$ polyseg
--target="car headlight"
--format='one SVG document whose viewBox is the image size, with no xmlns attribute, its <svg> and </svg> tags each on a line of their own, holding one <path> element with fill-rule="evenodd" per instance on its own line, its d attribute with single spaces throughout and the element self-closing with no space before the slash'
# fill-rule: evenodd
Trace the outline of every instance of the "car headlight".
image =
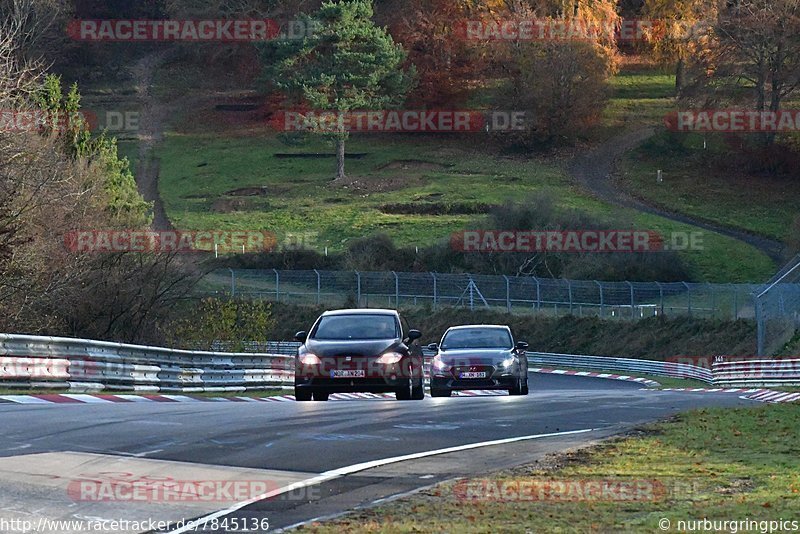
<svg viewBox="0 0 800 534">
<path fill-rule="evenodd" d="M 503 368 L 508 368 L 513 366 L 516 362 L 515 358 L 514 357 L 510 357 L 500 362 L 500 367 Z"/>
<path fill-rule="evenodd" d="M 403 355 L 399 353 L 395 352 L 387 352 L 379 357 L 376 361 L 381 364 L 395 364 L 401 361 L 403 357 Z"/>
<path fill-rule="evenodd" d="M 432 366 L 434 370 L 439 371 L 445 371 L 445 372 L 450 370 L 450 366 L 444 363 L 441 359 L 435 357 L 432 361 Z"/>
<path fill-rule="evenodd" d="M 318 365 L 322 362 L 319 357 L 312 353 L 307 353 L 299 356 L 299 360 L 301 364 L 306 365 Z"/>
</svg>

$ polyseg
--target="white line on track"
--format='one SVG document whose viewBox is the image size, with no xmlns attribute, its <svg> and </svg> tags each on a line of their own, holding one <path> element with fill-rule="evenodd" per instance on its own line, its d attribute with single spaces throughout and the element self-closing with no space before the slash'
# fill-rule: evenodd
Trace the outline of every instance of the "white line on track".
<svg viewBox="0 0 800 534">
<path fill-rule="evenodd" d="M 515 437 L 456 446 L 393 457 L 351 465 L 324 472 L 308 479 L 285 486 L 236 504 L 228 508 L 197 519 L 186 524 L 180 528 L 170 531 L 173 534 L 180 534 L 186 532 L 194 532 L 210 521 L 226 516 L 254 503 L 287 493 L 319 484 L 344 476 L 390 464 L 444 454 L 491 446 L 543 438 L 573 435 L 591 432 L 598 429 L 582 429 L 577 430 Z"/>
</svg>

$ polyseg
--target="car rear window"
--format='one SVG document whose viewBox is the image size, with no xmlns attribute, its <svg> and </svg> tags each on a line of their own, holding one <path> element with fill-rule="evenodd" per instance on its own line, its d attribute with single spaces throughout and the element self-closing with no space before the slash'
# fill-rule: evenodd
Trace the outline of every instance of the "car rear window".
<svg viewBox="0 0 800 534">
<path fill-rule="evenodd" d="M 323 316 L 312 333 L 311 338 L 318 340 L 359 340 L 382 339 L 392 339 L 400 337 L 400 330 L 396 318 L 390 315 L 376 315 L 355 314 L 351 315 L 345 315 Z"/>
<path fill-rule="evenodd" d="M 512 347 L 512 340 L 508 331 L 504 329 L 494 328 L 477 328 L 475 329 L 462 329 L 452 330 L 446 333 L 441 345 L 442 350 L 453 349 L 486 348 L 501 348 L 506 349 Z"/>
</svg>

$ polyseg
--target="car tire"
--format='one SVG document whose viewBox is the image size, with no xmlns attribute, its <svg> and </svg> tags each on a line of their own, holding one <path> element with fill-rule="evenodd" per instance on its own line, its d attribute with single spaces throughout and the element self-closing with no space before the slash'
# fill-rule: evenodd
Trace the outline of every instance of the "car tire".
<svg viewBox="0 0 800 534">
<path fill-rule="evenodd" d="M 432 389 L 431 392 L 431 397 L 451 397 L 452 395 L 452 390 L 448 389 Z"/>
<path fill-rule="evenodd" d="M 422 380 L 420 380 L 418 385 L 413 387 L 411 397 L 412 400 L 423 400 L 425 397 L 424 384 Z"/>
<path fill-rule="evenodd" d="M 517 382 L 515 386 L 509 389 L 509 395 L 513 395 L 515 396 L 522 395 L 523 393 L 523 387 L 522 378 L 518 376 Z"/>
<path fill-rule="evenodd" d="M 529 394 L 529 391 L 528 378 L 526 377 L 523 388 L 522 389 L 522 395 L 526 395 L 525 396 Z"/>
<path fill-rule="evenodd" d="M 329 397 L 329 392 L 314 391 L 313 396 L 313 400 L 316 401 L 328 401 Z"/>
<path fill-rule="evenodd" d="M 312 401 L 312 392 L 307 389 L 302 389 L 295 387 L 294 394 L 296 401 Z"/>
</svg>

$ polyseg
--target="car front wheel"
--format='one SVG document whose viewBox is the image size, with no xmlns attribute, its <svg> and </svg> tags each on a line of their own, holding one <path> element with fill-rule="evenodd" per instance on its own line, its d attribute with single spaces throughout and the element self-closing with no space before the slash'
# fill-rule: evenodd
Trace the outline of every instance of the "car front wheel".
<svg viewBox="0 0 800 534">
<path fill-rule="evenodd" d="M 312 391 L 295 387 L 295 401 L 311 401 L 312 397 Z"/>
</svg>

